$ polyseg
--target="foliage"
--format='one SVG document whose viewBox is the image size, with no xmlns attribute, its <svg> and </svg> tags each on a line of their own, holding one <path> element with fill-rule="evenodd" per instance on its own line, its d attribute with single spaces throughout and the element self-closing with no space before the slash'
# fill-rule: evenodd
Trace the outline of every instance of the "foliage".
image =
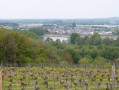
<svg viewBox="0 0 119 90">
<path fill-rule="evenodd" d="M 69 65 L 76 64 L 80 64 L 78 63 L 85 64 L 94 64 L 99 63 L 105 61 L 104 63 L 106 64 L 109 63 L 107 60 L 112 62 L 115 59 L 119 58 L 119 37 L 115 40 L 114 40 L 107 38 L 101 39 L 99 34 L 98 33 L 94 33 L 91 37 L 86 36 L 84 37 L 80 37 L 80 35 L 76 33 L 73 33 L 70 38 L 70 42 L 69 43 L 61 42 L 58 40 L 54 41 L 49 38 L 45 41 L 44 41 L 33 32 L 26 31 L 28 32 L 26 33 L 22 33 L 18 31 L 9 30 L 5 31 L 3 27 L 1 28 L 0 29 L 0 60 L 1 62 L 12 63 L 38 63 L 47 64 L 54 63 L 59 64 L 62 62 L 66 62 L 66 60 Z M 37 32 L 38 28 L 34 31 Z M 31 29 L 29 30 L 34 30 L 32 29 Z M 104 61 L 101 61 L 102 60 Z"/>
<path fill-rule="evenodd" d="M 49 32 L 41 27 L 39 28 L 31 28 L 27 31 L 32 32 L 33 32 L 39 36 L 43 35 L 47 32 Z"/>
<path fill-rule="evenodd" d="M 17 29 L 15 28 L 13 30 L 22 33 L 28 34 L 28 36 L 30 36 L 31 38 L 38 38 L 38 36 L 41 36 L 45 34 L 48 33 L 48 30 L 44 29 L 43 27 L 38 27 L 38 28 L 31 28 L 27 30 L 20 30 L 20 29 Z M 37 34 L 35 35 L 35 34 Z M 37 35 L 37 36 L 36 36 Z M 34 37 L 33 37 L 34 36 Z"/>
<path fill-rule="evenodd" d="M 77 43 L 75 42 L 77 37 L 79 37 L 79 34 L 75 33 L 72 33 L 70 37 L 70 42 L 73 44 Z"/>
<path fill-rule="evenodd" d="M 93 63 L 93 64 L 98 65 L 107 65 L 108 60 L 102 57 L 97 57 Z"/>
<path fill-rule="evenodd" d="M 68 59 L 72 59 L 74 64 L 77 64 L 79 60 L 79 58 L 76 51 L 73 49 L 68 49 L 70 48 L 64 50 L 64 56 L 68 54 L 68 55 L 70 58 Z"/>
<path fill-rule="evenodd" d="M 28 67 L 23 65 L 22 67 L 7 67 L 5 66 L 0 69 L 1 72 L 2 70 L 2 89 L 5 90 L 15 90 L 13 89 L 22 90 L 33 90 L 34 87 L 34 90 L 113 90 L 114 86 L 117 88 L 114 90 L 118 90 L 119 88 L 119 86 L 116 84 L 119 84 L 118 80 L 119 78 L 119 69 L 116 69 L 115 74 L 116 72 L 115 83 L 114 81 L 114 77 L 112 76 L 112 72 L 111 65 L 107 67 L 102 65 L 85 65 L 81 65 L 78 67 L 62 67 L 62 68 L 57 66 L 57 67 L 54 68 L 53 66 L 51 67 L 41 67 L 37 64 L 33 65 L 33 63 L 28 71 Z M 101 60 L 104 62 L 105 62 L 105 60 Z M 100 64 L 104 64 L 102 63 L 100 62 Z M 102 59 L 104 58 L 99 58 Z M 39 66 L 36 66 L 37 65 Z"/>
<path fill-rule="evenodd" d="M 38 35 L 32 32 L 29 32 L 27 33 L 28 37 L 29 37 L 33 39 L 38 39 L 40 37 Z"/>
<path fill-rule="evenodd" d="M 58 41 L 60 40 L 52 41 L 51 45 L 52 45 L 57 48 L 58 54 L 62 56 L 63 56 L 64 60 L 67 60 L 68 64 L 70 62 L 77 64 L 80 63 L 80 59 L 82 62 L 83 58 L 90 57 L 91 59 L 90 65 L 92 62 L 92 65 L 97 58 L 98 60 L 98 57 L 101 57 L 105 59 L 103 60 L 108 60 L 112 61 L 117 58 L 119 58 L 119 52 L 118 41 L 118 37 L 117 40 L 113 40 L 108 38 L 101 39 L 99 34 L 97 33 L 95 33 L 90 37 L 87 36 L 83 38 L 84 37 L 80 37 L 77 33 L 76 35 L 75 33 L 71 35 L 70 39 L 70 43 L 62 43 Z M 107 63 L 109 63 L 108 61 Z M 70 44 L 71 43 L 73 44 Z"/>
<path fill-rule="evenodd" d="M 11 30 L 5 31 L 4 28 L 0 28 L 0 58 L 1 62 L 12 63 L 36 63 L 34 62 L 39 63 L 43 63 L 43 64 L 56 62 L 56 61 L 58 57 L 57 53 L 54 48 L 50 45 L 46 43 L 39 39 L 37 40 L 34 39 L 40 38 L 35 34 L 30 32 L 26 34 L 17 32 Z M 29 38 L 30 37 L 32 38 Z"/>
<path fill-rule="evenodd" d="M 83 65 L 87 64 L 87 65 L 91 63 L 91 59 L 86 57 L 84 58 L 82 58 L 79 62 L 79 64 Z"/>
</svg>

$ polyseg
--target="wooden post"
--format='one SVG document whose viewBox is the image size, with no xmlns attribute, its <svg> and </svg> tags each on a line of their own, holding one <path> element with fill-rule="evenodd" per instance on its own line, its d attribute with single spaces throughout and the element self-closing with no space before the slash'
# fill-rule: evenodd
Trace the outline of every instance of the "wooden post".
<svg viewBox="0 0 119 90">
<path fill-rule="evenodd" d="M 116 76 L 115 71 L 116 69 L 116 65 L 115 60 L 112 64 L 112 76 L 114 80 L 114 90 L 116 89 L 115 82 L 115 78 Z"/>
<path fill-rule="evenodd" d="M 110 90 L 112 90 L 112 84 L 110 84 Z"/>
<path fill-rule="evenodd" d="M 114 79 L 115 77 L 115 70 L 116 66 L 115 68 L 115 63 L 112 63 L 112 75 Z"/>
<path fill-rule="evenodd" d="M 98 90 L 99 90 L 99 88 L 101 84 L 102 83 L 98 83 Z"/>
<path fill-rule="evenodd" d="M 32 90 L 36 90 L 36 82 L 38 81 L 34 80 L 34 89 Z"/>
<path fill-rule="evenodd" d="M 54 90 L 55 88 L 55 72 L 53 72 L 53 76 L 54 82 Z"/>
<path fill-rule="evenodd" d="M 28 86 L 30 83 L 30 64 L 28 64 Z"/>
<path fill-rule="evenodd" d="M 0 71 L 0 90 L 2 90 L 2 71 Z"/>
<path fill-rule="evenodd" d="M 84 70 L 82 73 L 82 90 L 83 90 L 84 86 Z"/>
</svg>

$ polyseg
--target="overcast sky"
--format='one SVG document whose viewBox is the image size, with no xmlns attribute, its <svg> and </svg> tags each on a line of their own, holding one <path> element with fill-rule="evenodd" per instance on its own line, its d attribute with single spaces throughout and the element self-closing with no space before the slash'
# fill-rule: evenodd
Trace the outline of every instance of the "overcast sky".
<svg viewBox="0 0 119 90">
<path fill-rule="evenodd" d="M 61 19 L 67 18 L 65 19 L 72 18 L 74 19 L 79 18 L 102 18 L 115 17 L 119 17 L 119 0 L 0 0 L 0 19 L 38 19 L 48 19 L 52 18 Z"/>
</svg>

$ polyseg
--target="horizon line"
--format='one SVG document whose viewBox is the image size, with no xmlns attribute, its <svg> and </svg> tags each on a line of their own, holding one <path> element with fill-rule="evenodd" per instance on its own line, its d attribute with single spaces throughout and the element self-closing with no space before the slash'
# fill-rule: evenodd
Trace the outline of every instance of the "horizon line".
<svg viewBox="0 0 119 90">
<path fill-rule="evenodd" d="M 33 19 L 31 20 L 39 19 L 43 19 L 47 20 L 48 19 L 52 20 L 53 19 L 59 20 L 66 19 L 102 19 L 115 18 L 119 18 L 119 17 L 101 17 L 97 18 L 0 18 L 0 20 L 28 20 Z"/>
</svg>

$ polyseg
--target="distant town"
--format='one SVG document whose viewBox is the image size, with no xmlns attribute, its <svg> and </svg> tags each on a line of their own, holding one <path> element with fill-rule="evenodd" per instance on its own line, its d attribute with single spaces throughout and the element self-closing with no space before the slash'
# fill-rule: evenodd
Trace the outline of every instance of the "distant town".
<svg viewBox="0 0 119 90">
<path fill-rule="evenodd" d="M 42 19 L 41 23 L 39 19 L 39 22 L 37 21 L 28 20 L 23 22 L 24 21 L 19 21 L 18 19 L 18 21 L 10 23 L 6 21 L 7 22 L 2 22 L 1 21 L 0 26 L 2 26 L 6 29 L 14 29 L 14 28 L 22 30 L 28 30 L 30 28 L 37 28 L 41 27 L 48 30 L 49 33 L 45 34 L 44 37 L 62 37 L 69 38 L 69 37 L 72 33 L 76 33 L 80 34 L 81 37 L 88 36 L 94 35 L 92 34 L 95 32 L 96 32 L 100 34 L 102 38 L 108 37 L 114 39 L 116 39 L 118 37 L 119 25 L 119 24 L 115 24 L 111 23 L 113 24 L 102 23 L 102 26 L 100 21 L 100 24 L 96 22 L 94 25 L 94 21 L 92 24 L 92 22 L 88 24 L 87 23 L 88 22 L 90 21 L 88 19 L 87 22 L 85 21 L 86 23 L 82 24 L 84 23 L 80 23 L 80 19 L 79 21 L 75 20 L 73 20 L 69 23 L 66 23 L 70 21 L 64 21 L 64 22 L 60 20 L 59 21 L 57 20 L 53 20 L 55 21 L 51 20 L 49 21 L 45 20 L 43 21 Z"/>
</svg>

